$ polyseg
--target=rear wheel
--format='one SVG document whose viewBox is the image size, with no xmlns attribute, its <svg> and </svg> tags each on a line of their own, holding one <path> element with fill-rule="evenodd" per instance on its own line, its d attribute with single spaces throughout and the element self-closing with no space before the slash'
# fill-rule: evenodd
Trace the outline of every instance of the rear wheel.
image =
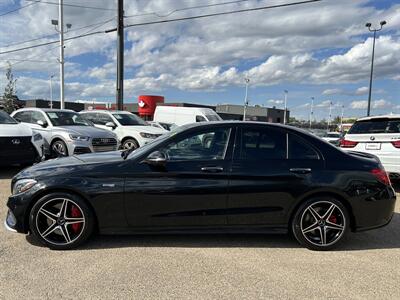
<svg viewBox="0 0 400 300">
<path fill-rule="evenodd" d="M 30 229 L 36 239 L 51 249 L 62 250 L 72 249 L 77 247 L 88 239 L 93 231 L 94 225 L 94 216 L 91 210 L 83 200 L 79 197 L 71 194 L 63 193 L 52 193 L 41 198 L 32 208 L 29 219 Z"/>
<path fill-rule="evenodd" d="M 300 206 L 295 215 L 292 222 L 292 231 L 298 242 L 309 249 L 314 250 L 330 250 L 337 246 L 341 242 L 342 242 L 349 230 L 350 220 L 346 207 L 339 201 L 333 198 L 327 197 L 323 197 L 319 198 L 314 198 L 307 201 Z"/>
</svg>

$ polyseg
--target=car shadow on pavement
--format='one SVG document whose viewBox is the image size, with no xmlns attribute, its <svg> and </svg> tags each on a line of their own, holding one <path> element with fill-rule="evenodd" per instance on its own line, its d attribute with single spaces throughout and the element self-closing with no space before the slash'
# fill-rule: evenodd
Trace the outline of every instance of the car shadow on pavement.
<svg viewBox="0 0 400 300">
<path fill-rule="evenodd" d="M 96 235 L 87 242 L 76 250 L 88 250 L 139 247 L 171 247 L 194 248 L 287 248 L 302 248 L 291 235 L 266 234 L 183 234 L 149 235 L 118 235 L 114 236 L 102 235 Z M 391 222 L 388 226 L 371 231 L 355 233 L 350 233 L 345 241 L 333 251 L 354 251 L 388 249 L 400 248 L 400 217 L 400 213 L 395 213 Z M 31 236 L 27 236 L 27 241 L 36 246 L 41 246 Z"/>
</svg>

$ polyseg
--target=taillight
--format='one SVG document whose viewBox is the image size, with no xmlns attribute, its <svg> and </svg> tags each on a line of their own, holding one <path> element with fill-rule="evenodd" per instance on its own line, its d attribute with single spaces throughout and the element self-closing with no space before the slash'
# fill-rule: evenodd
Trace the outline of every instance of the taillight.
<svg viewBox="0 0 400 300">
<path fill-rule="evenodd" d="M 384 169 L 372 169 L 371 172 L 379 181 L 386 185 L 391 185 L 391 183 L 389 177 L 387 173 Z"/>
<path fill-rule="evenodd" d="M 400 140 L 396 141 L 391 142 L 394 147 L 396 148 L 400 148 Z"/>
<path fill-rule="evenodd" d="M 358 142 L 348 140 L 344 139 L 343 138 L 340 142 L 340 147 L 345 148 L 355 148 L 353 147 L 357 146 Z"/>
</svg>

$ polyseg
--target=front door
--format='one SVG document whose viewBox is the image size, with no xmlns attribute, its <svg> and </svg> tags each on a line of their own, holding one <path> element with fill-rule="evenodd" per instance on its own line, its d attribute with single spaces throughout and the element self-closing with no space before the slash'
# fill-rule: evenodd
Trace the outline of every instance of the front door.
<svg viewBox="0 0 400 300">
<path fill-rule="evenodd" d="M 226 218 L 227 190 L 231 151 L 233 140 L 232 128 L 226 126 L 203 130 L 193 130 L 189 133 L 179 134 L 173 140 L 151 151 L 159 151 L 165 155 L 166 163 L 162 166 L 156 166 L 141 162 L 137 162 L 132 168 L 132 172 L 127 175 L 125 183 L 125 204 L 128 223 L 133 227 L 168 227 L 172 228 L 183 226 L 188 227 L 226 225 Z"/>
</svg>

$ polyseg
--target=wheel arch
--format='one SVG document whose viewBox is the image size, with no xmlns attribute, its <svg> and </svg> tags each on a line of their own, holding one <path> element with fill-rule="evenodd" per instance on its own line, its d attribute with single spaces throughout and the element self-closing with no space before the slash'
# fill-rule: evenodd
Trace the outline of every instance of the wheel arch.
<svg viewBox="0 0 400 300">
<path fill-rule="evenodd" d="M 140 148 L 140 144 L 138 140 L 138 139 L 131 135 L 127 135 L 129 136 L 125 136 L 121 141 L 121 147 L 125 141 L 129 139 L 131 139 L 135 141 Z"/>
<path fill-rule="evenodd" d="M 291 210 L 289 214 L 289 219 L 288 226 L 290 230 L 292 223 L 292 222 L 295 215 L 300 206 L 307 201 L 313 198 L 324 197 L 331 197 L 339 201 L 344 205 L 348 212 L 350 217 L 350 229 L 351 231 L 355 231 L 356 226 L 356 222 L 352 207 L 349 202 L 344 196 L 339 193 L 334 192 L 330 191 L 317 191 L 302 198 Z M 291 230 L 288 231 L 291 232 Z"/>
<path fill-rule="evenodd" d="M 65 188 L 49 188 L 51 189 L 47 189 L 39 191 L 38 193 L 34 195 L 33 199 L 29 204 L 26 210 L 26 212 L 24 218 L 24 229 L 25 233 L 28 233 L 30 229 L 29 228 L 29 217 L 32 209 L 35 204 L 38 201 L 43 197 L 49 194 L 54 193 L 66 193 L 74 195 L 79 197 L 86 203 L 93 214 L 95 222 L 94 227 L 97 231 L 98 229 L 98 220 L 97 216 L 96 211 L 93 206 L 90 202 L 87 196 L 80 192 L 73 189 Z"/>
</svg>

